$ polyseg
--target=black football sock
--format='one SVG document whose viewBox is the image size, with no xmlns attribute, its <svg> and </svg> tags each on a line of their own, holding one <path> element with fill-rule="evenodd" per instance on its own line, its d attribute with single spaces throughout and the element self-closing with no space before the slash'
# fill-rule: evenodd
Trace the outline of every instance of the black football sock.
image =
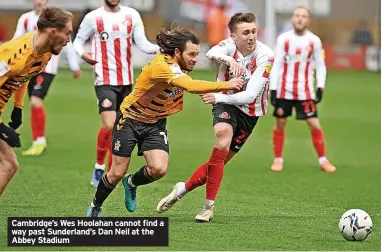
<svg viewBox="0 0 381 252">
<path fill-rule="evenodd" d="M 95 196 L 93 200 L 94 205 L 101 207 L 103 203 L 113 190 L 113 189 L 117 186 L 110 183 L 107 178 L 107 174 L 106 174 L 100 179 Z"/>
<path fill-rule="evenodd" d="M 131 181 L 136 187 L 141 185 L 145 185 L 151 183 L 155 181 L 155 179 L 148 174 L 146 167 L 146 165 L 141 168 L 141 169 L 131 176 Z"/>
</svg>

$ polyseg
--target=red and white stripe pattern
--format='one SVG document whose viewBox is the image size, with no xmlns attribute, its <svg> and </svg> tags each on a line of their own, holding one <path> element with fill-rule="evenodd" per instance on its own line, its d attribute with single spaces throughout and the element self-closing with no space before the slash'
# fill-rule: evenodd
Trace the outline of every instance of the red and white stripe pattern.
<svg viewBox="0 0 381 252">
<path fill-rule="evenodd" d="M 245 57 L 240 53 L 239 53 L 233 40 L 229 38 L 220 43 L 220 46 L 226 46 L 227 48 L 228 55 L 234 58 L 240 65 L 246 69 L 246 73 L 245 78 L 247 82 L 256 69 L 257 65 L 257 59 L 267 56 L 268 54 L 273 55 L 270 48 L 261 42 L 257 41 L 256 49 L 250 54 Z M 248 115 L 253 116 L 261 116 L 266 115 L 268 106 L 269 92 L 269 88 L 270 86 L 268 81 L 261 90 L 255 99 L 250 103 L 246 105 L 236 105 L 238 108 Z M 232 78 L 228 73 L 226 65 L 221 65 L 217 74 L 217 81 L 227 81 Z M 228 94 L 232 94 L 237 93 L 237 91 L 230 90 L 222 93 Z"/>
<path fill-rule="evenodd" d="M 80 31 L 86 33 L 86 30 L 93 30 L 95 31 L 91 39 L 91 50 L 98 63 L 96 64 L 94 68 L 96 75 L 95 85 L 108 85 L 117 86 L 133 84 L 133 68 L 131 56 L 132 42 L 132 35 L 134 23 L 134 12 L 129 11 L 133 9 L 121 7 L 120 11 L 115 13 L 106 12 L 103 7 L 95 10 L 88 14 L 91 22 L 83 24 Z"/>
<path fill-rule="evenodd" d="M 315 99 L 314 84 L 314 71 L 313 67 L 314 59 L 314 51 L 317 46 L 321 47 L 321 42 L 319 38 L 308 30 L 304 36 L 297 36 L 293 30 L 280 35 L 278 39 L 278 44 L 277 46 L 282 48 L 282 50 L 277 50 L 277 54 L 276 57 L 283 57 L 282 60 L 283 64 L 279 65 L 280 69 L 272 69 L 278 73 L 276 81 L 278 83 L 277 87 L 277 97 L 280 99 L 295 100 L 308 100 Z"/>
</svg>

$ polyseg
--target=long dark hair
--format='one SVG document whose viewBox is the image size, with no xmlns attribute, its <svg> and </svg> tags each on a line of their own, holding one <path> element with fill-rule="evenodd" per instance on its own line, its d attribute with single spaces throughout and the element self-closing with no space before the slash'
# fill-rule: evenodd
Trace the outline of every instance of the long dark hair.
<svg viewBox="0 0 381 252">
<path fill-rule="evenodd" d="M 198 44 L 200 43 L 199 38 L 197 35 L 188 29 L 184 28 L 177 27 L 170 30 L 166 30 L 165 28 L 162 28 L 156 37 L 156 39 L 157 45 L 162 49 L 160 49 L 162 53 L 168 54 L 174 57 L 175 49 L 178 48 L 182 54 L 185 48 L 185 44 L 189 41 L 194 44 Z"/>
</svg>

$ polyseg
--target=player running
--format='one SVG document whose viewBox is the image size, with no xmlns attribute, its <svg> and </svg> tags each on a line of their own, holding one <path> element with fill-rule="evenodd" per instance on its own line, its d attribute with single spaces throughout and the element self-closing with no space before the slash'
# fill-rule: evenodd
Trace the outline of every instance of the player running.
<svg viewBox="0 0 381 252">
<path fill-rule="evenodd" d="M 137 187 L 151 183 L 163 177 L 167 172 L 169 153 L 169 146 L 166 127 L 166 118 L 175 113 L 180 112 L 183 108 L 183 98 L 184 90 L 191 93 L 202 93 L 225 90 L 239 90 L 243 84 L 242 78 L 236 78 L 226 82 L 212 82 L 192 79 L 187 73 L 193 70 L 198 60 L 197 58 L 200 51 L 199 38 L 193 33 L 186 29 L 176 28 L 168 31 L 163 28 L 157 36 L 157 43 L 161 48 L 161 53 L 150 62 L 144 66 L 138 78 L 135 86 L 131 94 L 125 98 L 120 108 L 120 113 L 114 125 L 112 141 L 113 161 L 111 170 L 102 177 L 91 205 L 88 209 L 87 216 L 100 216 L 103 203 L 121 179 L 125 189 L 125 204 L 128 211 L 134 212 L 136 208 L 136 193 Z M 134 174 L 123 177 L 127 171 L 133 149 L 138 144 L 138 155 L 145 157 L 147 164 Z"/>
<path fill-rule="evenodd" d="M 97 136 L 96 162 L 91 181 L 92 186 L 97 187 L 100 179 L 103 175 L 105 168 L 105 159 L 107 152 L 111 147 L 112 128 L 114 124 L 120 104 L 123 100 L 131 91 L 134 78 L 131 52 L 132 54 L 132 38 L 140 50 L 149 54 L 154 54 L 160 50 L 158 46 L 151 43 L 146 39 L 143 23 L 139 13 L 135 9 L 119 5 L 120 0 L 104 0 L 104 6 L 92 11 L 85 16 L 81 24 L 75 40 L 74 41 L 74 46 L 78 54 L 90 65 L 94 65 L 95 77 L 95 90 L 98 102 L 99 110 L 102 120 L 102 125 Z M 84 48 L 84 43 L 91 37 L 91 52 L 86 52 Z M 108 170 L 111 166 L 111 149 L 110 151 Z"/>
<path fill-rule="evenodd" d="M 161 213 L 166 211 L 187 193 L 202 185 L 206 184 L 206 200 L 200 212 L 195 217 L 196 221 L 209 222 L 214 216 L 214 203 L 223 176 L 224 166 L 242 147 L 254 129 L 260 117 L 267 113 L 269 86 L 269 77 L 274 59 L 273 51 L 269 47 L 257 40 L 256 16 L 252 13 L 235 13 L 228 24 L 231 34 L 231 38 L 222 41 L 211 49 L 206 55 L 210 60 L 222 63 L 217 76 L 217 80 L 227 80 L 232 77 L 229 71 L 236 76 L 243 72 L 245 83 L 244 88 L 238 92 L 230 92 L 223 94 L 206 94 L 201 97 L 206 104 L 214 104 L 212 109 L 214 131 L 216 138 L 216 143 L 208 161 L 198 167 L 194 173 L 185 183 L 178 182 L 170 194 L 162 199 L 157 206 L 157 212 Z"/>
<path fill-rule="evenodd" d="M 17 158 L 12 148 L 21 146 L 19 136 L 15 131 L 22 123 L 21 115 L 23 106 L 24 97 L 30 80 L 44 69 L 51 58 L 52 54 L 58 55 L 65 46 L 69 43 L 72 30 L 72 14 L 62 9 L 51 7 L 46 7 L 41 13 L 37 22 L 37 31 L 29 33 L 0 45 L 0 114 L 4 111 L 6 105 L 13 93 L 15 94 L 14 101 L 14 107 L 11 116 L 11 121 L 8 128 L 0 119 L 0 196 L 5 188 L 19 167 Z"/>
<path fill-rule="evenodd" d="M 335 172 L 336 168 L 326 159 L 324 136 L 318 117 L 317 108 L 316 104 L 320 102 L 322 98 L 326 80 L 326 75 L 327 71 L 324 59 L 324 52 L 320 38 L 308 30 L 309 19 L 310 15 L 309 11 L 303 7 L 299 7 L 294 10 L 292 18 L 293 29 L 279 36 L 277 40 L 276 55 L 271 81 L 271 102 L 274 107 L 274 115 L 276 118 L 275 126 L 273 130 L 273 147 L 275 158 L 271 168 L 272 171 L 282 171 L 283 167 L 283 156 L 284 132 L 287 120 L 287 117 L 291 116 L 293 107 L 295 107 L 297 120 L 305 120 L 310 130 L 313 144 L 318 156 L 321 170 L 327 172 Z M 316 96 L 314 90 L 314 70 L 316 70 L 317 87 Z"/>
<path fill-rule="evenodd" d="M 31 127 L 33 139 L 33 143 L 31 147 L 21 153 L 23 155 L 40 155 L 47 147 L 45 130 L 46 126 L 46 114 L 43 101 L 47 94 L 50 86 L 57 72 L 60 55 L 53 55 L 51 59 L 43 71 L 31 79 L 28 86 L 28 90 L 31 106 Z M 15 38 L 30 32 L 37 30 L 37 21 L 42 10 L 47 6 L 48 0 L 32 0 L 34 10 L 26 13 L 22 14 L 18 21 L 17 27 L 13 38 Z M 77 58 L 77 56 L 71 41 L 62 49 L 68 60 L 71 71 L 72 70 L 74 78 L 79 78 L 81 73 Z"/>
</svg>

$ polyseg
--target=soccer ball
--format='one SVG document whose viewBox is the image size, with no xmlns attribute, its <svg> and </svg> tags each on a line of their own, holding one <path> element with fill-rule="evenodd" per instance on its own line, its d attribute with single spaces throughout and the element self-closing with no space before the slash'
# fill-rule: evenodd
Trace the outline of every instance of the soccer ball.
<svg viewBox="0 0 381 252">
<path fill-rule="evenodd" d="M 339 224 L 339 230 L 341 234 L 346 240 L 351 241 L 365 241 L 372 232 L 372 221 L 369 215 L 364 211 L 360 209 L 352 209 L 345 212 L 340 219 Z"/>
</svg>

